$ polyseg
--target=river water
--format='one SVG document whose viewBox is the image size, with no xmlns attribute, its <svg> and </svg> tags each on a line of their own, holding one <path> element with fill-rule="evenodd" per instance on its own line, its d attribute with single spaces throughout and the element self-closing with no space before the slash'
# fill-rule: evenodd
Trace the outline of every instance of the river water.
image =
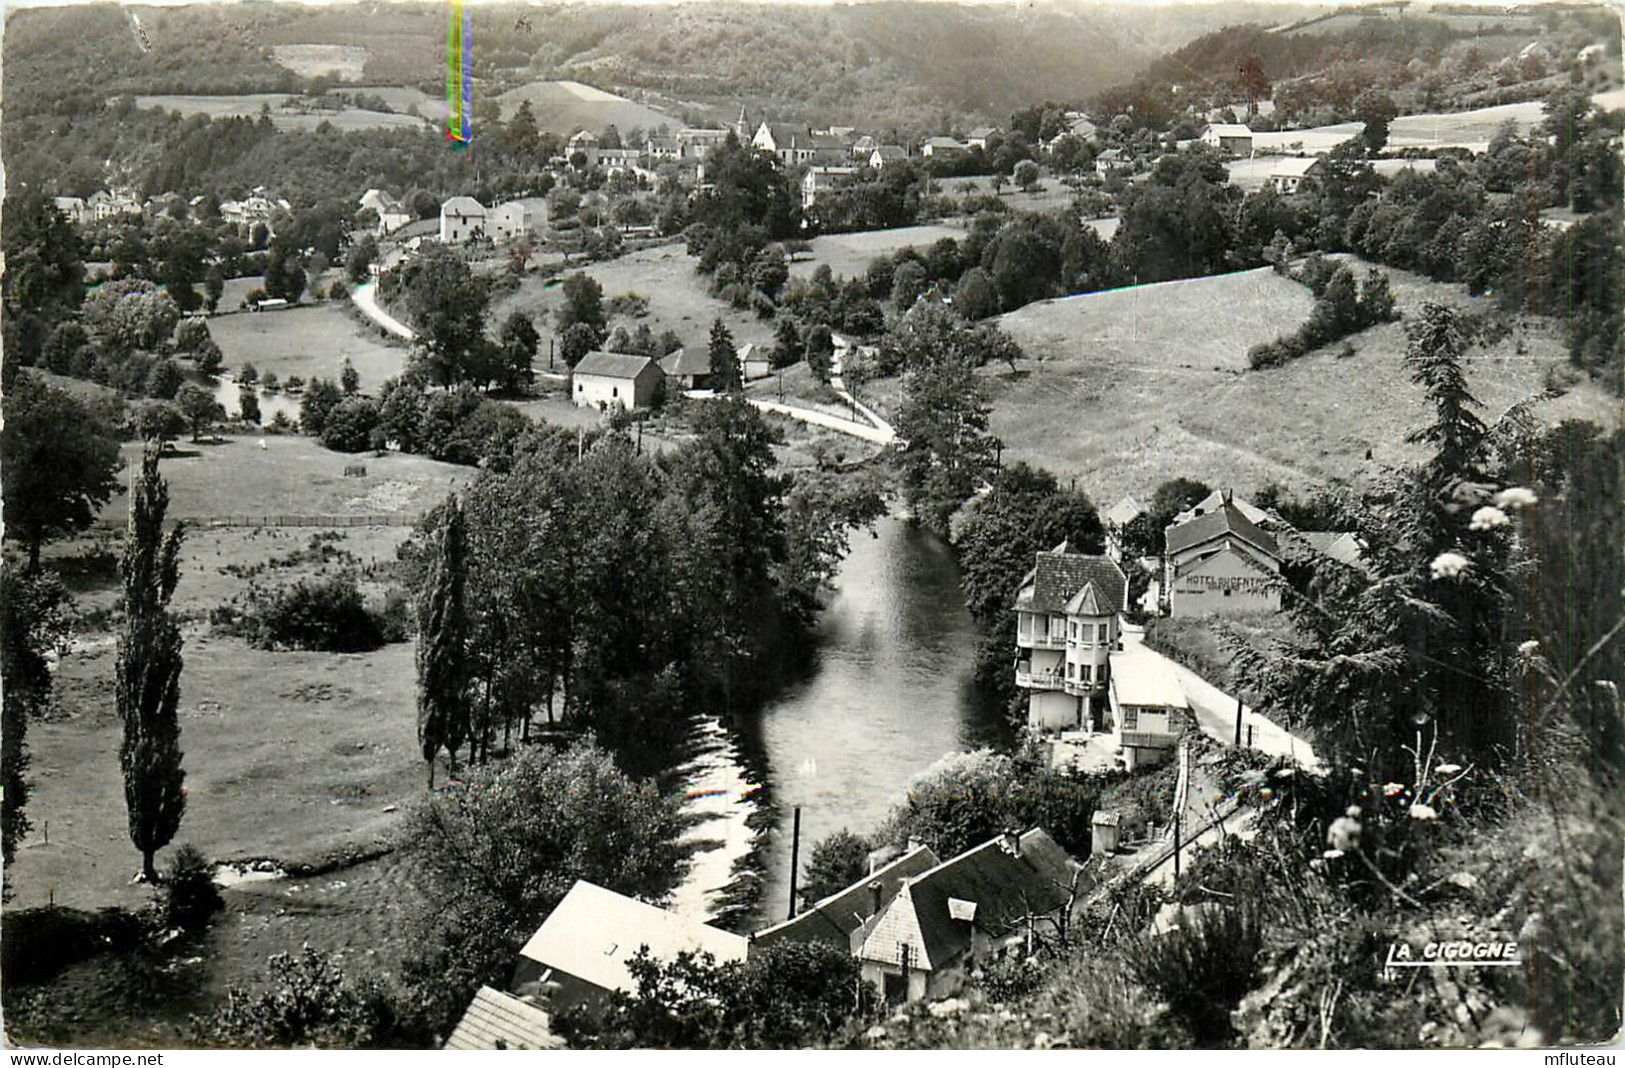
<svg viewBox="0 0 1625 1068">
<path fill-rule="evenodd" d="M 801 860 L 804 865 L 813 843 L 843 827 L 864 833 L 876 828 L 916 776 L 946 754 L 1007 741 L 1010 734 L 997 711 L 982 708 L 970 683 L 979 634 L 962 604 L 957 566 L 946 543 L 895 518 L 884 518 L 870 532 L 856 531 L 816 635 L 817 651 L 810 671 L 757 713 L 735 724 L 704 719 L 696 730 L 694 758 L 679 772 L 689 796 L 688 811 L 696 821 L 689 838 L 703 845 L 671 904 L 678 912 L 711 919 L 726 911 L 741 887 L 755 883 L 756 907 L 746 929 L 782 919 L 788 904 L 792 810 L 802 807 Z"/>
</svg>

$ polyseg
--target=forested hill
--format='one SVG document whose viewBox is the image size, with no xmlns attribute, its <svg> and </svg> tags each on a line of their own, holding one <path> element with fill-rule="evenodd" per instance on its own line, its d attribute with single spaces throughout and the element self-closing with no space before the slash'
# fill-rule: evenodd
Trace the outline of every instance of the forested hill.
<svg viewBox="0 0 1625 1068">
<path fill-rule="evenodd" d="M 1153 59 L 1207 31 L 1244 19 L 1283 23 L 1318 8 L 1283 4 L 974 4 L 885 2 L 825 6 L 720 3 L 654 5 L 585 3 L 541 6 L 481 4 L 474 11 L 476 71 L 488 94 L 544 78 L 576 80 L 662 106 L 676 115 L 720 114 L 741 104 L 776 118 L 838 123 L 915 125 L 949 118 L 999 120 L 1035 100 L 1077 101 L 1138 74 Z M 366 49 L 358 82 L 371 86 L 410 85 L 435 93 L 443 81 L 445 9 L 438 5 L 364 3 L 314 7 L 257 3 L 173 8 L 97 5 L 15 11 L 6 20 L 7 93 L 130 94 L 286 92 L 308 87 L 304 78 L 278 64 L 276 50 L 291 45 L 335 45 Z"/>
</svg>

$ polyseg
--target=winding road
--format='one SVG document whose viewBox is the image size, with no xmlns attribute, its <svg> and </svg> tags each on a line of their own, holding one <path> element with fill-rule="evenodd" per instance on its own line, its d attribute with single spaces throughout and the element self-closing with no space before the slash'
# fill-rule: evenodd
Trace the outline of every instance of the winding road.
<svg viewBox="0 0 1625 1068">
<path fill-rule="evenodd" d="M 413 339 L 414 333 L 410 328 L 393 317 L 378 304 L 376 298 L 376 283 L 368 282 L 351 287 L 351 301 L 375 323 L 393 336 L 409 341 Z"/>
</svg>

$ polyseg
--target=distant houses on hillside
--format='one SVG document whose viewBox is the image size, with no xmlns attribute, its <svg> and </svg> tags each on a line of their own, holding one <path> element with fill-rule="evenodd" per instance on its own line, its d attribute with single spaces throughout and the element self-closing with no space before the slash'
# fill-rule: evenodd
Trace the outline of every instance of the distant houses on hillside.
<svg viewBox="0 0 1625 1068">
<path fill-rule="evenodd" d="M 453 196 L 441 204 L 439 238 L 443 244 L 459 244 L 482 237 L 494 240 L 511 240 L 528 233 L 529 223 L 527 211 L 522 203 L 515 201 L 487 208 L 471 196 Z"/>
<path fill-rule="evenodd" d="M 377 216 L 377 222 L 373 231 L 376 236 L 385 236 L 407 225 L 414 219 L 404 203 L 386 192 L 375 188 L 369 188 L 359 199 L 359 210 L 372 210 Z"/>
</svg>

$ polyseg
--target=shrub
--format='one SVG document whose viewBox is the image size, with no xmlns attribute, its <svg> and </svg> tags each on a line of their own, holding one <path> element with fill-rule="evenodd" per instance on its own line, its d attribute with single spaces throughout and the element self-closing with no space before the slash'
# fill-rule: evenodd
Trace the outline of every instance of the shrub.
<svg viewBox="0 0 1625 1068">
<path fill-rule="evenodd" d="M 1130 964 L 1141 981 L 1168 1001 L 1173 1012 L 1188 1026 L 1199 1047 L 1210 1048 L 1227 1045 L 1232 1033 L 1230 1014 L 1255 981 L 1263 927 L 1256 901 L 1239 900 L 1234 906 L 1204 906 L 1186 914 L 1176 929 L 1142 939 L 1137 951 L 1130 955 Z"/>
<path fill-rule="evenodd" d="M 179 847 L 170 859 L 162 886 L 162 910 L 167 925 L 190 931 L 203 927 L 214 913 L 223 907 L 224 902 L 214 883 L 212 868 L 207 858 L 194 845 L 186 844 Z"/>
<path fill-rule="evenodd" d="M 375 650 L 385 642 L 379 620 L 367 610 L 354 576 L 346 572 L 323 579 L 305 580 L 271 593 L 258 593 L 251 598 L 250 611 L 238 617 L 251 644 L 268 649 L 299 649 L 329 652 L 361 652 Z"/>
</svg>

